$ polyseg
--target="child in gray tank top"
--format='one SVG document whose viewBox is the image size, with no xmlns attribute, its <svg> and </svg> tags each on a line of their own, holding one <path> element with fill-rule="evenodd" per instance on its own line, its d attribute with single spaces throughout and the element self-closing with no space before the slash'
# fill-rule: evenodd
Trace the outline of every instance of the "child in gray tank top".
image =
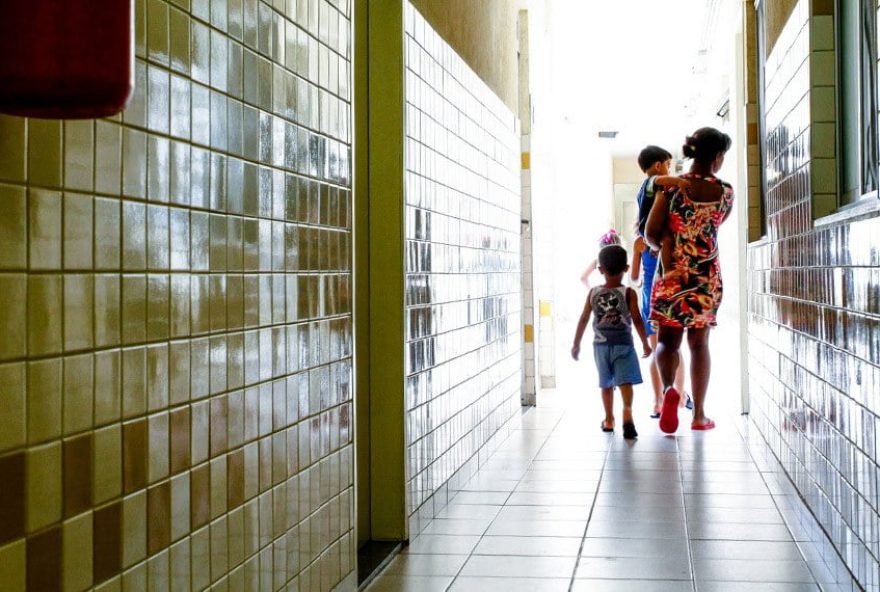
<svg viewBox="0 0 880 592">
<path fill-rule="evenodd" d="M 598 256 L 599 270 L 605 278 L 604 284 L 591 290 L 587 298 L 577 329 L 571 353 L 575 360 L 579 359 L 581 341 L 591 314 L 593 318 L 594 342 L 594 356 L 599 374 L 605 417 L 601 425 L 602 432 L 614 432 L 613 391 L 615 387 L 620 390 L 623 401 L 623 433 L 625 438 L 632 439 L 637 437 L 632 415 L 633 385 L 642 383 L 641 371 L 632 336 L 632 328 L 634 324 L 643 345 L 643 357 L 649 357 L 652 351 L 638 307 L 638 298 L 635 291 L 622 285 L 624 275 L 628 269 L 626 249 L 618 245 L 603 247 Z"/>
</svg>

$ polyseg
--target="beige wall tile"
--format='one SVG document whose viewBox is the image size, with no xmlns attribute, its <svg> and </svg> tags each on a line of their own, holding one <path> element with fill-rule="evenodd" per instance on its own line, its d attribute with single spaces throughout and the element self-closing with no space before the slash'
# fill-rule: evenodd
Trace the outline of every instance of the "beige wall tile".
<svg viewBox="0 0 880 592">
<path fill-rule="evenodd" d="M 122 433 L 120 424 L 115 424 L 94 432 L 93 487 L 93 501 L 95 505 L 111 500 L 119 496 L 122 491 Z"/>
<path fill-rule="evenodd" d="M 10 449 L 22 447 L 26 442 L 27 427 L 26 414 L 26 386 L 27 376 L 25 363 L 11 363 L 0 365 L 0 417 L 0 453 Z"/>
<path fill-rule="evenodd" d="M 187 535 L 190 531 L 190 475 L 187 471 L 171 479 L 171 540 L 176 541 Z"/>
<path fill-rule="evenodd" d="M 221 456 L 212 460 L 210 464 L 210 500 L 211 518 L 214 519 L 227 511 L 227 464 L 225 456 Z"/>
<path fill-rule="evenodd" d="M 94 262 L 96 269 L 107 270 L 119 270 L 121 265 L 121 209 L 120 200 L 108 198 L 96 198 L 94 206 L 95 212 L 95 243 Z"/>
<path fill-rule="evenodd" d="M 191 569 L 190 540 L 186 538 L 181 541 L 170 548 L 170 592 L 189 592 L 191 589 L 190 585 L 191 579 Z"/>
<path fill-rule="evenodd" d="M 146 491 L 143 490 L 123 499 L 122 530 L 122 563 L 124 567 L 129 567 L 142 560 L 146 557 L 146 536 L 147 526 L 146 521 L 147 517 L 146 506 Z"/>
<path fill-rule="evenodd" d="M 147 279 L 145 275 L 122 275 L 122 338 L 124 344 L 140 343 L 146 341 L 147 301 Z"/>
<path fill-rule="evenodd" d="M 121 280 L 119 274 L 100 274 L 94 276 L 94 332 L 95 346 L 100 347 L 114 346 L 119 344 L 121 340 L 121 313 L 120 309 L 121 287 Z"/>
<path fill-rule="evenodd" d="M 207 525 L 192 534 L 190 541 L 191 573 L 192 581 L 192 588 L 202 590 L 210 584 L 210 530 Z"/>
<path fill-rule="evenodd" d="M 71 434 L 93 427 L 94 377 L 94 356 L 90 353 L 81 355 L 66 357 L 63 364 L 63 378 L 64 382 L 63 401 L 63 425 L 65 434 Z"/>
<path fill-rule="evenodd" d="M 172 405 L 181 403 L 188 402 L 190 398 L 190 346 L 189 341 L 179 341 L 177 342 L 172 342 L 169 347 L 169 362 L 170 366 L 169 377 L 169 400 Z"/>
<path fill-rule="evenodd" d="M 210 419 L 209 404 L 206 400 L 192 405 L 191 418 L 192 423 L 191 434 L 191 458 L 193 465 L 200 463 L 208 458 L 209 448 L 209 427 Z"/>
<path fill-rule="evenodd" d="M 122 585 L 123 579 L 121 576 L 117 576 L 99 585 L 94 588 L 95 592 L 122 592 Z"/>
<path fill-rule="evenodd" d="M 62 180 L 62 125 L 60 121 L 54 120 L 32 119 L 28 121 L 28 180 L 33 185 L 49 187 L 60 187 Z"/>
<path fill-rule="evenodd" d="M 28 222 L 28 212 L 25 188 L 17 186 L 0 184 L 0 201 L 3 205 L 0 215 L 0 269 L 10 270 L 27 269 L 27 254 L 28 242 L 27 238 Z M 2 144 L 5 139 L 0 139 L 0 164 L 4 158 Z M 2 134 L 3 119 L 9 119 L 0 116 L 0 134 Z M 0 165 L 1 171 L 5 163 Z"/>
<path fill-rule="evenodd" d="M 154 556 L 148 561 L 147 568 L 148 589 L 151 591 L 165 591 L 169 590 L 170 584 L 170 551 L 164 550 Z"/>
<path fill-rule="evenodd" d="M 65 193 L 63 199 L 63 263 L 65 269 L 84 270 L 93 269 L 93 242 L 95 237 L 93 228 L 94 212 L 94 197 L 73 193 Z"/>
<path fill-rule="evenodd" d="M 96 121 L 96 154 L 95 187 L 97 192 L 105 194 L 119 195 L 121 187 L 121 156 L 122 136 L 121 127 L 114 123 L 106 121 Z"/>
<path fill-rule="evenodd" d="M 149 416 L 149 451 L 148 474 L 148 482 L 152 484 L 168 476 L 169 470 L 169 435 L 168 414 L 165 412 Z"/>
<path fill-rule="evenodd" d="M 168 381 L 169 349 L 167 344 L 158 344 L 147 347 L 147 397 L 148 409 L 152 411 L 167 408 L 169 399 L 169 390 Z"/>
<path fill-rule="evenodd" d="M 29 449 L 27 453 L 27 532 L 33 532 L 60 520 L 62 508 L 62 449 L 60 441 Z"/>
<path fill-rule="evenodd" d="M 0 548 L 0 580 L 3 584 L 4 592 L 26 592 L 26 544 L 23 539 L 11 543 Z"/>
<path fill-rule="evenodd" d="M 141 347 L 122 350 L 122 405 L 123 417 L 127 418 L 144 413 L 146 409 L 146 349 Z"/>
<path fill-rule="evenodd" d="M 30 189 L 28 196 L 28 219 L 29 225 L 28 232 L 30 265 L 31 269 L 44 270 L 61 269 L 62 220 L 62 201 L 60 192 L 40 189 Z"/>
<path fill-rule="evenodd" d="M 28 363 L 27 374 L 27 430 L 29 443 L 36 443 L 60 437 L 62 429 L 62 362 L 60 358 Z"/>
<path fill-rule="evenodd" d="M 92 512 L 87 512 L 64 523 L 62 531 L 62 547 L 63 551 L 62 568 L 63 591 L 68 592 L 79 592 L 90 588 L 92 584 L 92 551 L 93 547 L 92 534 Z"/>
<path fill-rule="evenodd" d="M 127 128 L 123 128 L 122 157 L 122 189 L 123 195 L 136 198 L 146 198 L 146 193 L 147 137 L 144 133 Z M 143 97 L 144 87 L 136 87 L 135 99 Z M 127 113 L 135 113 L 131 107 Z M 133 107 L 138 106 L 133 103 Z"/>
<path fill-rule="evenodd" d="M 121 381 L 122 363 L 120 350 L 108 350 L 95 353 L 95 424 L 99 426 L 120 419 L 122 406 L 121 397 Z"/>
<path fill-rule="evenodd" d="M 94 190 L 94 166 L 93 162 L 94 148 L 94 122 L 90 120 L 66 120 L 64 124 L 64 186 L 70 189 L 89 192 Z"/>
<path fill-rule="evenodd" d="M 122 579 L 122 588 L 123 592 L 149 592 L 147 565 L 146 563 L 142 563 L 124 572 Z"/>
<path fill-rule="evenodd" d="M 3 330 L 0 334 L 0 360 L 20 358 L 24 357 L 27 351 L 26 309 L 28 280 L 26 274 L 0 273 L 0 294 L 3 294 L 3 305 L 0 309 L 0 326 Z"/>
<path fill-rule="evenodd" d="M 212 581 L 216 581 L 228 572 L 228 535 L 227 520 L 224 515 L 217 520 L 211 523 L 210 527 L 211 543 L 211 575 Z"/>
<path fill-rule="evenodd" d="M 333 7 L 273 0 L 263 6 L 254 0 L 135 0 L 135 93 L 124 114 L 100 120 L 40 120 L 0 116 L 0 293 L 5 297 L 0 322 L 0 455 L 7 453 L 7 473 L 21 470 L 20 513 L 14 536 L 32 533 L 45 538 L 42 549 L 54 545 L 64 590 L 134 591 L 207 589 L 279 588 L 298 572 L 297 531 L 273 548 L 273 537 L 284 534 L 299 515 L 299 479 L 286 479 L 299 470 L 299 441 L 289 448 L 286 386 L 288 329 L 281 325 L 318 315 L 319 276 L 291 282 L 281 274 L 299 269 L 297 243 L 322 244 L 302 265 L 315 273 L 345 263 L 337 252 L 348 244 L 326 230 L 304 232 L 295 222 L 299 173 L 316 174 L 285 158 L 285 139 L 306 147 L 311 131 L 289 124 L 290 117 L 326 136 L 338 133 L 328 112 L 321 118 L 317 108 L 326 97 L 334 114 L 348 107 L 338 96 L 349 92 L 328 71 L 339 61 L 312 36 L 334 37 L 320 22 L 348 23 Z M 317 177 L 304 183 L 302 222 L 340 226 L 335 205 L 339 192 L 325 190 Z M 20 540 L 0 549 L 0 588 L 22 589 L 26 544 Z M 301 288 L 305 305 L 287 307 L 288 285 Z M 149 527 L 151 517 L 161 515 L 167 503 L 168 531 Z M 331 361 L 326 353 L 295 359 L 304 366 Z M 318 461 L 325 450 L 307 448 L 307 462 Z M 310 35 L 284 18 L 305 19 Z M 300 342 L 322 350 L 320 338 Z M 328 501 L 306 497 L 306 507 Z M 270 380 L 280 379 L 274 399 Z M 290 59 L 284 33 L 291 32 Z"/>
<path fill-rule="evenodd" d="M 64 276 L 63 288 L 64 292 L 64 339 L 66 351 L 76 351 L 93 347 L 93 336 L 94 322 L 93 318 L 94 308 L 93 300 L 94 296 L 94 284 L 92 275 L 68 275 Z"/>
<path fill-rule="evenodd" d="M 148 276 L 147 297 L 147 337 L 148 341 L 164 340 L 168 339 L 170 327 L 170 293 L 169 276 L 152 274 Z"/>
</svg>

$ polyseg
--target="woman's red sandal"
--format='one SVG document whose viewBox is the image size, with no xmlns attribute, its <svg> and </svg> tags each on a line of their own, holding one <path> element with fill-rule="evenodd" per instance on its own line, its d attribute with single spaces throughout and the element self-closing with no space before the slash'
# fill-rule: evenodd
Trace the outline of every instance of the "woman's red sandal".
<svg viewBox="0 0 880 592">
<path fill-rule="evenodd" d="M 662 431 L 668 434 L 675 433 L 679 425 L 678 412 L 679 403 L 681 396 L 677 390 L 673 387 L 668 387 L 664 394 L 664 398 L 659 421 L 659 426 Z"/>
</svg>

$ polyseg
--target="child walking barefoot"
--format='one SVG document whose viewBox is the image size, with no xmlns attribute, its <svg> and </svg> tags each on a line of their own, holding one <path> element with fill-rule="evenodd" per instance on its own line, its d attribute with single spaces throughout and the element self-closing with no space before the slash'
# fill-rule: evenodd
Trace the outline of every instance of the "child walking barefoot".
<svg viewBox="0 0 880 592">
<path fill-rule="evenodd" d="M 632 325 L 636 328 L 642 343 L 644 357 L 650 356 L 651 350 L 638 308 L 638 300 L 635 291 L 622 285 L 622 280 L 628 268 L 626 250 L 617 244 L 601 248 L 598 258 L 599 270 L 605 278 L 605 283 L 601 286 L 591 289 L 578 324 L 571 353 L 575 361 L 579 358 L 581 341 L 591 314 L 594 316 L 594 356 L 599 374 L 601 391 L 605 414 L 601 427 L 603 432 L 614 432 L 613 391 L 615 387 L 619 388 L 623 401 L 623 438 L 633 439 L 638 436 L 632 417 L 633 385 L 642 383 L 641 371 L 632 336 Z"/>
<path fill-rule="evenodd" d="M 694 399 L 692 430 L 709 430 L 716 426 L 705 414 L 704 407 L 711 365 L 708 341 L 710 328 L 716 325 L 716 315 L 722 299 L 722 287 L 717 238 L 718 229 L 732 211 L 733 191 L 731 186 L 715 177 L 731 144 L 730 137 L 714 128 L 701 128 L 687 138 L 683 151 L 685 156 L 694 159 L 689 174 L 682 176 L 690 182 L 688 194 L 680 191 L 658 194 L 647 223 L 645 237 L 650 247 L 660 251 L 660 271 L 653 288 L 651 320 L 659 324 L 657 360 L 664 389 L 664 398 L 659 425 L 664 432 L 674 433 L 678 426 L 678 405 L 681 394 L 673 385 L 681 344 L 686 330 L 691 357 L 691 383 Z M 672 240 L 663 239 L 666 234 L 671 234 Z"/>
</svg>

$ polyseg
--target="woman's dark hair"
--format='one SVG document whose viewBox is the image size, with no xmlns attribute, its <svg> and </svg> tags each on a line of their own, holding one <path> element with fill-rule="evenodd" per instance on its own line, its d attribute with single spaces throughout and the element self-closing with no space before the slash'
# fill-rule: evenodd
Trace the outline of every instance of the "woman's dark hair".
<svg viewBox="0 0 880 592">
<path fill-rule="evenodd" d="M 671 159 L 672 155 L 666 150 L 660 147 L 653 145 L 649 145 L 642 150 L 638 156 L 638 163 L 642 171 L 645 172 L 656 163 L 661 163 Z"/>
<path fill-rule="evenodd" d="M 731 138 L 726 134 L 714 128 L 708 127 L 704 127 L 699 129 L 690 136 L 688 136 L 682 149 L 684 156 L 700 162 L 711 162 L 721 153 L 728 151 L 731 146 L 732 142 Z"/>
</svg>

